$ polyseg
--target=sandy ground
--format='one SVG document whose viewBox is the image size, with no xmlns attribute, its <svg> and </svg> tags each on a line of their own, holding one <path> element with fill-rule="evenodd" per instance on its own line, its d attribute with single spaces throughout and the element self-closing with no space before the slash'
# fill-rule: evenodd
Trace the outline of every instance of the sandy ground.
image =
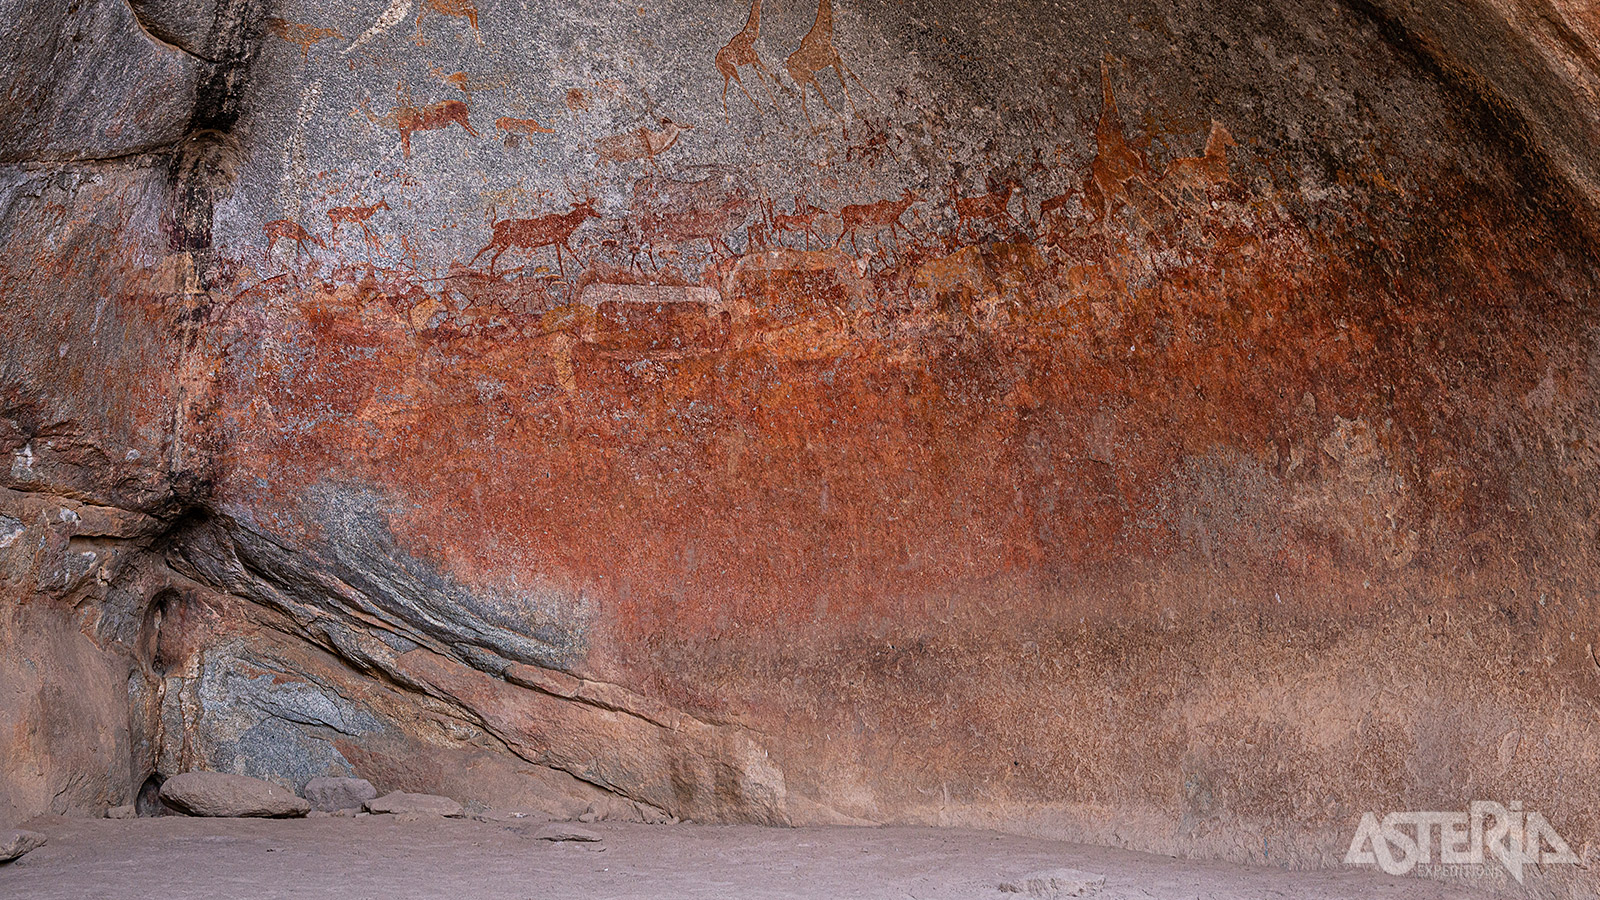
<svg viewBox="0 0 1600 900">
<path fill-rule="evenodd" d="M 354 819 L 273 820 L 164 818 L 121 820 L 38 819 L 28 827 L 47 833 L 50 843 L 0 870 L 0 896 L 9 900 L 187 900 L 325 898 L 344 900 L 542 900 L 546 898 L 882 898 L 886 900 L 1021 897 L 997 891 L 1001 881 L 1041 869 L 1071 867 L 1106 877 L 1095 898 L 1394 898 L 1400 900 L 1473 896 L 1458 889 L 1414 878 L 1392 878 L 1358 869 L 1311 873 L 1197 862 L 971 830 L 914 828 L 768 828 L 598 824 L 583 826 L 604 837 L 600 844 L 552 843 L 533 837 L 542 824 L 441 820 L 402 822 L 388 815 Z"/>
</svg>

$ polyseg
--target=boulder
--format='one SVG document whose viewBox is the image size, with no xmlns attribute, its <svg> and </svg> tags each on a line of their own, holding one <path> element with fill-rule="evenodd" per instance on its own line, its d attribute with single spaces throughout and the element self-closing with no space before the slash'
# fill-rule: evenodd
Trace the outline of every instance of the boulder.
<svg viewBox="0 0 1600 900">
<path fill-rule="evenodd" d="M 451 817 L 461 817 L 466 812 L 460 803 L 452 799 L 436 795 L 397 791 L 367 801 L 365 805 L 369 812 L 379 814 L 410 815 L 429 815 Z"/>
<path fill-rule="evenodd" d="M 188 772 L 167 779 L 162 786 L 159 797 L 168 806 L 193 816 L 221 817 L 303 817 L 310 809 L 310 804 L 285 788 L 269 782 L 234 774 L 211 772 Z"/>
<path fill-rule="evenodd" d="M 379 796 L 372 784 L 365 779 L 353 778 L 318 777 L 309 780 L 302 793 L 314 810 L 331 812 L 348 809 L 361 809 L 366 802 Z"/>
<path fill-rule="evenodd" d="M 37 832 L 22 830 L 13 830 L 5 832 L 0 832 L 0 862 L 8 862 L 14 860 L 46 843 L 46 836 Z"/>
</svg>

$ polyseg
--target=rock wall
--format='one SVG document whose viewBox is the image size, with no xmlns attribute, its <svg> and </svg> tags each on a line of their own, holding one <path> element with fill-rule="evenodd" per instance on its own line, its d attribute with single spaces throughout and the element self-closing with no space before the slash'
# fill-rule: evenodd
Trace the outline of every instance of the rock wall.
<svg viewBox="0 0 1600 900">
<path fill-rule="evenodd" d="M 1600 826 L 1586 798 L 1600 751 L 1595 613 L 1596 396 L 1593 109 L 1595 25 L 1579 6 L 1113 3 L 569 4 L 410 0 L 339 5 L 258 0 L 10 3 L 0 127 L 0 481 L 1 691 L 0 818 L 129 803 L 150 778 L 210 767 L 297 785 L 329 773 L 493 803 L 659 820 L 977 824 L 1181 854 L 1301 866 L 1339 864 L 1362 812 L 1521 799 L 1581 849 Z M 1570 865 L 1542 872 L 1526 890 L 1555 894 L 1588 876 Z M 1458 14 L 1530 41 L 1498 54 Z"/>
</svg>

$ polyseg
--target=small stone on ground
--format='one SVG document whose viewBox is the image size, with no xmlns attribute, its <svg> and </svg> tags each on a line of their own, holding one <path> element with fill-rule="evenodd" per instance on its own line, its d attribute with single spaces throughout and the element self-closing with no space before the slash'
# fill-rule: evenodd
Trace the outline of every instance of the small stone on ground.
<svg viewBox="0 0 1600 900">
<path fill-rule="evenodd" d="M 304 816 L 310 809 L 310 804 L 287 789 L 276 784 L 235 774 L 212 772 L 190 772 L 174 776 L 163 783 L 160 796 L 165 804 L 189 815 L 211 817 L 270 817 L 275 818 Z"/>
<path fill-rule="evenodd" d="M 45 844 L 47 839 L 44 835 L 37 832 L 25 830 L 13 830 L 0 833 L 0 862 L 8 862 L 16 859 Z"/>
<path fill-rule="evenodd" d="M 367 801 L 365 805 L 370 813 L 402 815 L 413 814 L 452 817 L 462 817 L 465 811 L 461 804 L 453 799 L 436 795 L 397 791 Z"/>
</svg>

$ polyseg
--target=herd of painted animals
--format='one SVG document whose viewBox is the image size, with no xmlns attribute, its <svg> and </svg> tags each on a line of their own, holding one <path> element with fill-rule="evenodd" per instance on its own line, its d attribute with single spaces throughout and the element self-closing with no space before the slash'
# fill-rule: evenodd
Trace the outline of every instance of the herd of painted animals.
<svg viewBox="0 0 1600 900">
<path fill-rule="evenodd" d="M 466 264 L 471 268 L 483 260 L 491 277 L 503 255 L 516 250 L 532 261 L 539 250 L 553 249 L 556 271 L 540 264 L 525 274 L 567 279 L 567 259 L 581 257 L 573 241 L 589 220 L 602 220 L 588 244 L 595 249 L 627 249 L 629 266 L 638 271 L 642 255 L 656 277 L 664 275 L 658 256 L 680 256 L 679 246 L 704 241 L 711 261 L 738 255 L 727 241 L 742 227 L 746 254 L 779 249 L 843 249 L 863 259 L 863 268 L 881 272 L 893 260 L 896 268 L 957 249 L 963 241 L 1038 239 L 1050 247 L 1076 228 L 1096 229 L 1130 199 L 1130 188 L 1173 211 L 1188 203 L 1204 202 L 1211 190 L 1230 184 L 1228 150 L 1236 142 L 1224 125 L 1213 120 L 1202 155 L 1172 159 L 1159 173 L 1126 137 L 1107 64 L 1101 67 L 1103 103 L 1095 134 L 1098 151 L 1081 182 L 1033 202 L 1015 178 L 1000 178 L 985 194 L 963 195 L 953 179 L 944 197 L 908 187 L 897 197 L 827 209 L 809 202 L 804 191 L 796 193 L 787 212 L 770 196 L 753 197 L 747 187 L 716 177 L 687 182 L 651 173 L 634 181 L 629 214 L 620 220 L 605 221 L 591 192 L 571 202 L 565 211 L 492 221 L 492 236 Z M 662 117 L 660 131 L 645 128 L 601 139 L 594 148 L 600 162 L 650 161 L 673 146 L 683 132 L 694 127 Z M 398 129 L 408 157 L 414 133 L 455 124 L 476 138 L 465 102 L 451 99 L 422 108 L 402 105 L 382 121 Z M 759 22 L 760 0 L 754 0 L 748 27 L 718 54 L 717 67 L 743 88 L 736 66 L 751 65 L 765 86 L 770 73 L 748 47 L 747 38 Z M 383 243 L 369 222 L 388 202 L 371 204 L 334 206 L 326 213 L 336 242 L 339 228 L 355 228 L 371 251 Z M 268 260 L 281 240 L 294 243 L 297 257 L 311 246 L 327 250 L 328 243 L 296 221 L 281 218 L 263 225 Z M 530 119 L 499 118 L 496 129 L 527 137 L 555 131 Z M 872 164 L 881 158 L 889 136 L 880 132 L 849 152 Z M 929 211 L 940 208 L 953 223 L 925 241 L 916 240 Z M 847 71 L 829 42 L 819 51 L 803 46 L 795 55 L 829 53 L 838 66 L 842 85 Z M 826 23 L 828 2 L 823 0 L 818 27 Z M 1033 169 L 1048 168 L 1036 159 Z"/>
</svg>

